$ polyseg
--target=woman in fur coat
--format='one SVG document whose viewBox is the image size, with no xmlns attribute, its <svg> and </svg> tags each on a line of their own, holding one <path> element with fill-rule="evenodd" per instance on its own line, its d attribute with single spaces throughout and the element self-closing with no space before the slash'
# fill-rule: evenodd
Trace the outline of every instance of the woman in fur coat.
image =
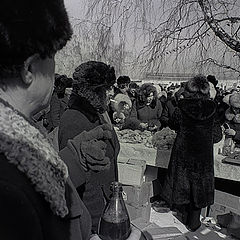
<svg viewBox="0 0 240 240">
<path fill-rule="evenodd" d="M 79 65 L 73 74 L 73 90 L 69 102 L 69 107 L 62 116 L 59 129 L 59 144 L 60 150 L 65 147 L 69 139 L 71 139 L 80 133 L 86 131 L 88 131 L 102 124 L 106 123 L 111 124 L 111 122 L 107 112 L 107 98 L 106 94 L 108 89 L 115 83 L 116 78 L 114 68 L 101 62 L 90 61 Z M 101 142 L 102 147 L 106 148 L 106 155 L 110 160 L 109 168 L 100 172 L 90 171 L 87 176 L 86 184 L 82 185 L 75 185 L 80 196 L 81 196 L 91 215 L 93 224 L 92 231 L 96 233 L 100 217 L 110 193 L 109 190 L 111 182 L 118 179 L 117 164 L 117 157 L 119 150 L 119 143 L 114 129 L 112 129 L 112 139 Z M 88 149 L 92 148 L 92 152 L 95 152 L 95 149 L 88 145 Z"/>
<path fill-rule="evenodd" d="M 178 132 L 172 151 L 169 165 L 167 178 L 164 184 L 162 194 L 163 199 L 173 208 L 177 209 L 182 215 L 182 220 L 189 230 L 194 231 L 201 227 L 200 218 L 201 209 L 214 203 L 214 173 L 213 150 L 213 127 L 216 110 L 216 106 L 214 102 L 210 100 L 209 85 L 205 77 L 201 76 L 197 76 L 187 82 L 183 95 L 184 99 L 179 99 L 178 106 L 174 112 L 172 117 L 169 122 L 170 127 Z"/>
<path fill-rule="evenodd" d="M 139 99 L 137 107 L 137 117 L 140 122 L 140 126 L 144 129 L 146 129 L 152 131 L 158 131 L 161 126 L 160 119 L 162 112 L 162 106 L 160 101 L 158 100 L 157 95 L 157 91 L 155 87 L 151 84 L 145 83 L 140 88 L 139 95 Z"/>
</svg>

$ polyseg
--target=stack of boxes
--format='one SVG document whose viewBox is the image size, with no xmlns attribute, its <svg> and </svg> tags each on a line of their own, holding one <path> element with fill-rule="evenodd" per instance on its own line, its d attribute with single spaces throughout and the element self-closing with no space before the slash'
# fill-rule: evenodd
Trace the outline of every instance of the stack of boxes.
<svg viewBox="0 0 240 240">
<path fill-rule="evenodd" d="M 151 208 L 150 198 L 152 194 L 152 178 L 146 175 L 146 162 L 142 160 L 123 158 L 118 158 L 118 164 L 119 180 L 123 185 L 123 194 L 125 202 L 131 221 L 140 218 L 147 222 L 150 220 L 150 216 Z M 150 170 L 151 174 L 152 174 L 152 169 Z"/>
</svg>

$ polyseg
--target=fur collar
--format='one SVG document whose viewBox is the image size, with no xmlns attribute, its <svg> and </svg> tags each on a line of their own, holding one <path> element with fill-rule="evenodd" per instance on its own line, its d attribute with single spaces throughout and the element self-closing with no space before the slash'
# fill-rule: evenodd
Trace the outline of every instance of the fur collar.
<svg viewBox="0 0 240 240">
<path fill-rule="evenodd" d="M 36 191 L 43 195 L 45 200 L 49 203 L 54 214 L 64 217 L 68 214 L 68 210 L 65 198 L 65 183 L 68 176 L 67 168 L 51 145 L 47 138 L 27 119 L 1 99 L 0 104 L 0 152 L 4 153 L 9 162 L 15 165 L 19 171 L 23 172 L 33 185 Z"/>
<path fill-rule="evenodd" d="M 107 91 L 103 88 L 98 89 L 98 92 L 95 91 L 90 88 L 85 86 L 81 86 L 78 90 L 77 88 L 77 92 L 73 91 L 70 97 L 70 102 L 69 106 L 74 103 L 76 95 L 79 97 L 84 98 L 95 110 L 96 111 L 101 114 L 105 112 L 107 109 L 106 92 Z"/>
</svg>

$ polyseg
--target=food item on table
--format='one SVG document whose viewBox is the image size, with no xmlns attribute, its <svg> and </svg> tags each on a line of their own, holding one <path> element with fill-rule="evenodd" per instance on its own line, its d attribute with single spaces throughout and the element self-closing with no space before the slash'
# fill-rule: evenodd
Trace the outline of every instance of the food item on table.
<svg viewBox="0 0 240 240">
<path fill-rule="evenodd" d="M 165 128 L 160 131 L 156 132 L 153 136 L 150 131 L 144 130 L 146 131 L 135 130 L 125 129 L 120 131 L 116 131 L 120 142 L 125 143 L 129 143 L 136 144 L 136 143 L 145 145 L 146 147 L 153 148 L 157 148 L 163 150 L 167 150 L 172 148 L 176 135 L 176 133 L 169 128 Z"/>
<path fill-rule="evenodd" d="M 176 133 L 168 127 L 163 129 L 162 130 L 155 133 L 152 138 L 152 143 L 154 147 L 162 150 L 166 150 L 171 149 L 174 143 L 176 137 Z"/>
</svg>

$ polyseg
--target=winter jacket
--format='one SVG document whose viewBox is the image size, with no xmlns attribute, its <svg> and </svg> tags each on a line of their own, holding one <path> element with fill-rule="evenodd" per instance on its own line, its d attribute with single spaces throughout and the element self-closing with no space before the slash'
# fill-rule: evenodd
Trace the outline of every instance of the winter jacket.
<svg viewBox="0 0 240 240">
<path fill-rule="evenodd" d="M 0 239 L 9 240 L 25 239 L 30 240 L 57 240 L 61 239 L 68 240 L 80 240 L 89 239 L 91 227 L 91 218 L 86 208 L 79 197 L 77 192 L 68 176 L 67 166 L 61 160 L 58 155 L 51 146 L 46 137 L 36 128 L 34 124 L 20 114 L 5 102 L 1 101 L 0 106 L 1 115 L 0 118 L 0 125 L 5 127 L 0 129 L 0 209 L 1 213 L 0 218 Z"/>
<path fill-rule="evenodd" d="M 179 101 L 178 106 L 169 122 L 170 127 L 176 130 L 177 134 L 171 154 L 167 178 L 164 184 L 162 195 L 165 200 L 172 206 L 177 205 L 182 205 L 192 203 L 196 207 L 203 208 L 214 203 L 214 173 L 213 150 L 213 127 L 216 110 L 216 106 L 214 102 L 210 100 L 184 99 Z"/>
<path fill-rule="evenodd" d="M 176 107 L 177 107 L 177 103 L 174 97 L 170 99 L 166 102 L 166 103 L 163 108 L 162 114 L 160 119 L 161 121 L 162 127 L 168 127 L 169 123 L 168 124 L 169 120 L 173 114 Z"/>
<path fill-rule="evenodd" d="M 161 125 L 160 120 L 160 119 L 162 112 L 162 106 L 160 101 L 156 99 L 155 104 L 145 105 L 147 104 L 141 105 L 139 106 L 137 110 L 137 116 L 140 121 L 144 123 L 148 123 L 149 127 L 150 126 L 156 125 L 159 129 Z"/>
<path fill-rule="evenodd" d="M 112 134 L 112 140 L 106 140 L 107 146 L 106 154 L 110 159 L 111 164 L 110 169 L 99 172 L 95 172 L 91 171 L 87 174 L 87 179 L 85 185 L 78 185 L 77 174 L 71 178 L 76 187 L 78 192 L 89 211 L 91 215 L 92 219 L 93 226 L 92 228 L 93 232 L 96 232 L 98 227 L 99 219 L 104 208 L 105 204 L 106 198 L 108 198 L 110 193 L 110 183 L 118 179 L 117 172 L 117 156 L 120 148 L 118 140 L 115 132 L 113 129 Z M 66 146 L 68 139 L 71 139 L 77 135 L 85 130 L 88 131 L 104 123 L 103 119 L 96 111 L 89 101 L 84 98 L 77 96 L 71 96 L 71 104 L 69 105 L 69 109 L 66 110 L 62 116 L 60 123 L 59 130 L 59 144 L 60 150 Z M 69 161 L 75 162 L 70 159 Z"/>
</svg>

